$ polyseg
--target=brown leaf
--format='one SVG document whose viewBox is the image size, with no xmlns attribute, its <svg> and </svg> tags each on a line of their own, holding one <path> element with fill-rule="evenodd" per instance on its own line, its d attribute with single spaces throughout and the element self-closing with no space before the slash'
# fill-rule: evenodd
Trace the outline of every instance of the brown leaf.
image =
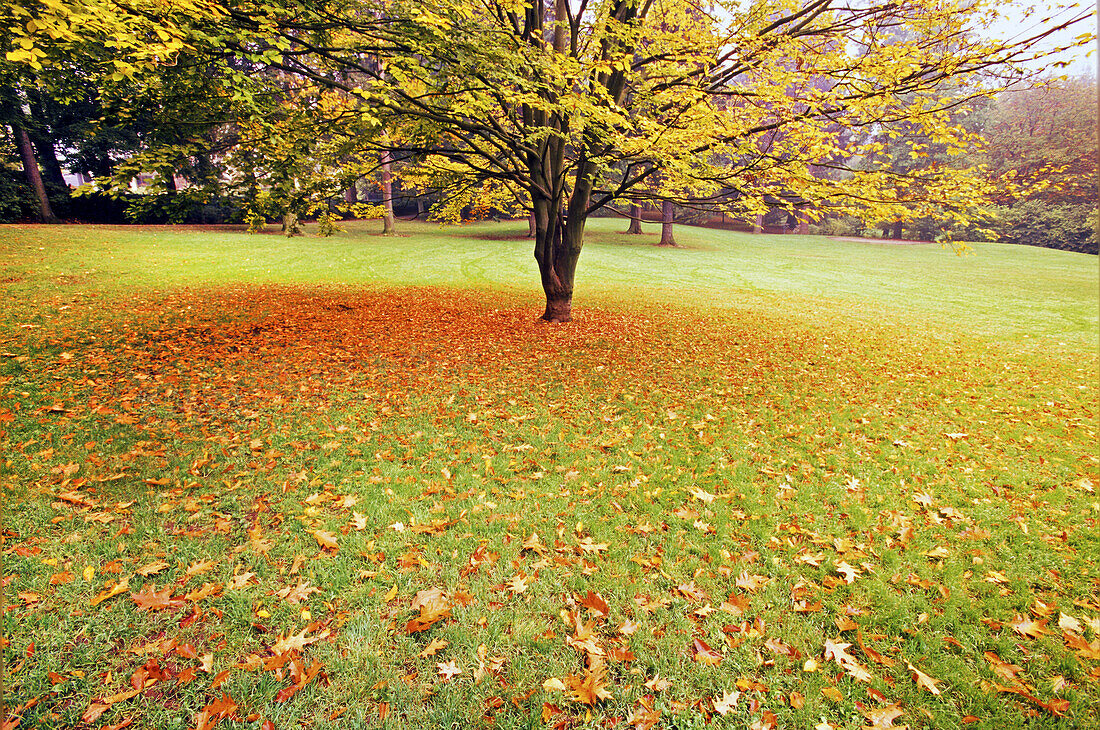
<svg viewBox="0 0 1100 730">
<path fill-rule="evenodd" d="M 158 573 L 169 567 L 168 562 L 159 561 L 155 561 L 138 568 L 136 572 L 144 577 L 148 577 Z"/>
<path fill-rule="evenodd" d="M 334 552 L 338 551 L 339 547 L 337 537 L 334 533 L 322 530 L 316 530 L 311 533 L 321 548 L 330 550 Z"/>
<path fill-rule="evenodd" d="M 602 618 L 609 616 L 609 606 L 599 594 L 589 590 L 585 596 L 578 602 L 581 606 L 589 609 Z"/>
<path fill-rule="evenodd" d="M 910 663 L 906 662 L 908 669 L 912 672 L 913 678 L 917 685 L 925 689 L 935 695 L 939 695 L 942 692 L 935 686 L 937 681 L 919 670 Z"/>
<path fill-rule="evenodd" d="M 712 700 L 715 711 L 720 715 L 724 716 L 733 710 L 736 706 L 741 694 L 739 691 L 726 692 L 724 691 L 721 697 L 717 697 Z"/>
<path fill-rule="evenodd" d="M 893 721 L 904 714 L 897 703 L 888 706 L 866 710 L 859 710 L 870 722 L 869 728 L 894 728 Z"/>
<path fill-rule="evenodd" d="M 94 607 L 128 590 L 129 587 L 128 578 L 124 578 L 116 583 L 110 584 L 100 593 L 90 601 L 90 605 Z"/>
<path fill-rule="evenodd" d="M 1009 625 L 1019 634 L 1026 638 L 1037 638 L 1049 632 L 1045 629 L 1048 619 L 1034 620 L 1027 617 L 1018 615 Z"/>
<path fill-rule="evenodd" d="M 723 658 L 721 654 L 713 650 L 707 643 L 697 638 L 693 640 L 693 660 L 702 664 L 715 665 L 719 664 Z"/>
<path fill-rule="evenodd" d="M 446 641 L 439 638 L 435 638 L 417 655 L 423 659 L 432 656 L 450 644 Z"/>
<path fill-rule="evenodd" d="M 461 668 L 453 661 L 437 663 L 438 672 L 444 683 L 448 682 L 454 677 L 463 673 Z"/>
<path fill-rule="evenodd" d="M 171 598 L 171 586 L 166 586 L 162 591 L 158 592 L 154 590 L 152 585 L 146 584 L 140 592 L 136 593 L 132 593 L 131 597 L 137 605 L 140 610 L 144 610 L 157 611 L 172 608 L 178 608 L 183 603 L 178 599 Z"/>
<path fill-rule="evenodd" d="M 81 720 L 86 723 L 89 724 L 93 723 L 109 709 L 110 709 L 110 705 L 96 702 L 93 702 L 85 711 L 82 715 Z"/>
</svg>

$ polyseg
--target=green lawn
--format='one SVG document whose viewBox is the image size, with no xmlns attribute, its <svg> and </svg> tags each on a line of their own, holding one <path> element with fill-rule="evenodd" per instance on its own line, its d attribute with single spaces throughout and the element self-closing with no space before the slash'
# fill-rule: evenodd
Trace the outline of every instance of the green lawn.
<svg viewBox="0 0 1100 730">
<path fill-rule="evenodd" d="M 879 245 L 677 228 L 681 249 L 659 249 L 618 233 L 621 221 L 595 221 L 580 264 L 572 324 L 545 325 L 525 223 L 484 224 L 453 228 L 404 223 L 402 237 L 380 238 L 373 222 L 326 240 L 187 229 L 0 226 L 3 486 L 4 695 L 11 727 L 583 727 L 899 727 L 923 728 L 1088 727 L 1100 724 L 1100 568 L 1096 256 L 984 244 L 962 257 L 937 247 Z"/>
</svg>

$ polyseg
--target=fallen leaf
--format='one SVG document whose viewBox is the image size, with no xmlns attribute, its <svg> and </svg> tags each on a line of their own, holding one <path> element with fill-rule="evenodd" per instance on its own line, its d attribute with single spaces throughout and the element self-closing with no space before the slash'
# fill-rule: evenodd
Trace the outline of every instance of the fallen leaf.
<svg viewBox="0 0 1100 730">
<path fill-rule="evenodd" d="M 1024 616 L 1017 616 L 1014 620 L 1009 623 L 1012 629 L 1025 638 L 1037 638 L 1048 633 L 1045 627 L 1047 623 L 1047 619 L 1042 619 L 1037 621 Z"/>
<path fill-rule="evenodd" d="M 438 670 L 438 674 L 442 677 L 444 682 L 448 682 L 455 676 L 462 674 L 462 670 L 452 660 L 447 662 L 442 662 L 437 664 Z"/>
<path fill-rule="evenodd" d="M 721 654 L 713 650 L 707 643 L 697 638 L 693 640 L 693 660 L 702 664 L 715 665 L 719 664 L 723 658 Z"/>
<path fill-rule="evenodd" d="M 337 537 L 334 533 L 322 530 L 316 530 L 311 533 L 321 548 L 331 550 L 335 552 L 339 549 Z"/>
<path fill-rule="evenodd" d="M 714 710 L 720 715 L 724 716 L 733 710 L 736 706 L 741 694 L 737 691 L 728 692 L 724 690 L 722 696 L 713 699 Z"/>
<path fill-rule="evenodd" d="M 449 642 L 435 637 L 418 655 L 422 658 L 426 658 L 432 656 L 450 644 Z"/>
<path fill-rule="evenodd" d="M 90 605 L 94 607 L 102 603 L 107 600 L 127 591 L 129 587 L 128 578 L 124 578 L 116 583 L 110 584 L 103 591 L 90 601 Z"/>
<path fill-rule="evenodd" d="M 910 663 L 906 662 L 908 669 L 912 672 L 913 678 L 917 685 L 925 689 L 935 695 L 939 695 L 942 692 L 935 686 L 937 681 L 919 670 Z"/>
<path fill-rule="evenodd" d="M 167 562 L 159 561 L 153 561 L 137 569 L 136 572 L 144 577 L 148 577 L 159 573 L 170 566 Z"/>
<path fill-rule="evenodd" d="M 870 723 L 869 728 L 894 728 L 893 722 L 904 713 L 897 703 L 883 707 L 865 710 L 860 710 Z"/>
<path fill-rule="evenodd" d="M 155 591 L 151 585 L 146 584 L 141 591 L 131 594 L 131 597 L 137 605 L 140 610 L 158 611 L 173 608 L 178 608 L 181 604 L 180 599 L 173 599 L 171 595 L 171 586 L 167 586 L 160 592 Z"/>
</svg>

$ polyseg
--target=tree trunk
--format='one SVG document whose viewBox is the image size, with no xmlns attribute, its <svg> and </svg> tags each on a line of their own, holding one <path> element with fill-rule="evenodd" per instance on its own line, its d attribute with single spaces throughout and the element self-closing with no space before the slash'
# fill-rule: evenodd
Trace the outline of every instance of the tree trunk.
<svg viewBox="0 0 1100 730">
<path fill-rule="evenodd" d="M 287 237 L 291 237 L 303 234 L 298 224 L 298 219 L 297 214 L 291 211 L 287 211 L 283 214 L 282 231 Z"/>
<path fill-rule="evenodd" d="M 537 236 L 536 218 L 533 212 L 528 215 L 529 231 L 527 237 L 533 238 Z"/>
<path fill-rule="evenodd" d="M 586 218 L 583 206 L 576 210 L 572 204 L 567 211 L 556 211 L 549 200 L 536 200 L 534 204 L 536 224 L 535 245 L 535 257 L 539 267 L 542 284 L 546 298 L 546 308 L 541 318 L 552 323 L 563 323 L 571 321 L 571 309 L 575 272 L 581 249 Z"/>
<path fill-rule="evenodd" d="M 17 143 L 19 148 L 26 178 L 36 197 L 39 207 L 39 214 L 43 223 L 55 224 L 60 222 L 53 212 L 44 185 L 31 140 L 27 132 L 23 127 L 13 125 Z"/>
<path fill-rule="evenodd" d="M 660 246 L 676 246 L 673 234 L 673 217 L 674 207 L 671 201 L 666 200 L 662 202 L 662 223 L 661 238 L 658 244 Z"/>
<path fill-rule="evenodd" d="M 800 210 L 797 214 L 798 223 L 797 228 L 797 233 L 801 235 L 809 235 L 809 217 L 805 212 Z"/>
<path fill-rule="evenodd" d="M 895 221 L 893 225 L 892 238 L 899 241 L 902 237 L 903 229 L 903 222 L 899 220 L 900 221 Z"/>
<path fill-rule="evenodd" d="M 175 179 L 174 171 L 168 171 L 164 176 L 165 178 L 166 192 L 169 196 L 173 196 L 178 192 L 178 188 Z"/>
<path fill-rule="evenodd" d="M 392 186 L 392 172 L 391 168 L 392 154 L 388 149 L 381 153 L 381 181 L 384 211 L 383 220 L 383 230 L 382 235 L 396 235 L 395 219 L 393 207 Z"/>
<path fill-rule="evenodd" d="M 625 234 L 641 234 L 643 233 L 640 220 L 641 214 L 641 206 L 635 203 L 630 206 L 630 222 Z"/>
<path fill-rule="evenodd" d="M 353 182 L 347 189 L 344 196 L 345 202 L 350 205 L 358 202 L 356 183 Z"/>
<path fill-rule="evenodd" d="M 754 217 L 754 221 L 753 234 L 761 234 L 763 231 L 763 222 L 764 216 L 759 214 Z"/>
</svg>

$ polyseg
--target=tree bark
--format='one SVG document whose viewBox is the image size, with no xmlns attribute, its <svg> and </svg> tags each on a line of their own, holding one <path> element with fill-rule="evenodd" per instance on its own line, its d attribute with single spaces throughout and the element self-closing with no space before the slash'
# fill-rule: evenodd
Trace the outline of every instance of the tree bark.
<svg viewBox="0 0 1100 730">
<path fill-rule="evenodd" d="M 902 237 L 903 229 L 903 224 L 901 220 L 895 221 L 893 225 L 892 238 L 899 241 Z"/>
<path fill-rule="evenodd" d="M 536 218 L 533 212 L 528 215 L 529 231 L 527 237 L 533 238 L 537 236 Z"/>
<path fill-rule="evenodd" d="M 546 299 L 546 307 L 541 319 L 553 323 L 563 323 L 571 321 L 571 307 L 576 267 L 581 249 L 586 219 L 583 207 L 576 209 L 572 202 L 567 210 L 556 210 L 549 200 L 534 200 L 536 228 L 535 241 L 535 254 Z"/>
<path fill-rule="evenodd" d="M 392 154 L 388 149 L 381 153 L 381 181 L 384 211 L 383 220 L 383 230 L 382 235 L 396 235 L 395 218 L 393 206 L 392 187 L 392 172 L 391 168 Z"/>
<path fill-rule="evenodd" d="M 641 214 L 641 206 L 634 202 L 630 207 L 630 222 L 628 228 L 625 232 L 627 234 L 641 234 L 643 233 L 640 220 Z"/>
<path fill-rule="evenodd" d="M 344 196 L 345 202 L 350 205 L 358 202 L 356 183 L 353 182 L 347 189 Z"/>
<path fill-rule="evenodd" d="M 20 152 L 26 178 L 34 193 L 39 206 L 39 215 L 43 223 L 54 224 L 61 222 L 52 211 L 31 140 L 25 128 L 13 125 L 16 139 Z"/>
<path fill-rule="evenodd" d="M 763 231 L 763 223 L 764 215 L 759 214 L 754 217 L 754 221 L 753 234 L 761 234 Z"/>
<path fill-rule="evenodd" d="M 282 231 L 287 237 L 291 237 L 303 234 L 298 224 L 298 218 L 297 214 L 291 211 L 287 211 L 283 214 Z"/>
<path fill-rule="evenodd" d="M 660 246 L 676 246 L 673 234 L 673 217 L 674 207 L 671 201 L 666 200 L 662 202 L 662 223 L 661 238 L 658 244 Z"/>
</svg>

